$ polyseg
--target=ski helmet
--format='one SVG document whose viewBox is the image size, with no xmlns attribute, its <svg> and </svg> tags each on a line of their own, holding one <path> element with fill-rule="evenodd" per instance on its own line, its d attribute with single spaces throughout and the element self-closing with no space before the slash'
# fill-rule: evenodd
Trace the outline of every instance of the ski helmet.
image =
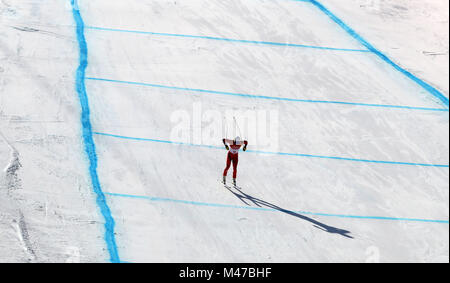
<svg viewBox="0 0 450 283">
<path fill-rule="evenodd" d="M 241 139 L 238 135 L 234 140 L 234 144 L 238 145 L 237 144 L 241 141 Z"/>
</svg>

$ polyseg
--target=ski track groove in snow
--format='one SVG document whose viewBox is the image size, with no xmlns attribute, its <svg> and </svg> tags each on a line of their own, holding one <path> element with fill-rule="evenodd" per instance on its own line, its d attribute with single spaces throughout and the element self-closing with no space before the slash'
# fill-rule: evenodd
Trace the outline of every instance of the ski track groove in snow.
<svg viewBox="0 0 450 283">
<path fill-rule="evenodd" d="M 14 229 L 16 230 L 17 236 L 21 244 L 24 251 L 28 254 L 29 262 L 37 262 L 38 260 L 29 236 L 28 230 L 23 213 L 19 209 L 19 221 L 13 220 L 12 224 Z"/>
<path fill-rule="evenodd" d="M 22 166 L 19 159 L 19 153 L 16 149 L 9 141 L 0 130 L 0 135 L 2 138 L 10 148 L 11 150 L 11 158 L 10 162 L 4 170 L 6 174 L 6 182 L 7 190 L 8 192 L 12 190 L 19 189 L 21 186 L 20 182 L 20 178 L 18 176 L 17 172 L 20 168 Z"/>
</svg>

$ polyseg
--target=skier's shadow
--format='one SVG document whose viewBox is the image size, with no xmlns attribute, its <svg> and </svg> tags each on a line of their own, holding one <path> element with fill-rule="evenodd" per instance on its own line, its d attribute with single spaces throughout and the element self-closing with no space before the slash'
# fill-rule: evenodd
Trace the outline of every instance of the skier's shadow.
<svg viewBox="0 0 450 283">
<path fill-rule="evenodd" d="M 337 228 L 335 227 L 329 226 L 318 221 L 295 212 L 280 207 L 260 199 L 254 197 L 243 192 L 242 188 L 235 186 L 234 188 L 240 193 L 234 192 L 230 186 L 225 185 L 225 189 L 226 188 L 241 201 L 249 206 L 251 205 L 247 202 L 251 202 L 255 205 L 259 207 L 264 207 L 273 209 L 287 214 L 301 219 L 312 223 L 314 227 L 332 234 L 338 234 L 345 237 L 353 239 L 353 238 L 350 234 L 351 232 L 346 230 Z"/>
</svg>

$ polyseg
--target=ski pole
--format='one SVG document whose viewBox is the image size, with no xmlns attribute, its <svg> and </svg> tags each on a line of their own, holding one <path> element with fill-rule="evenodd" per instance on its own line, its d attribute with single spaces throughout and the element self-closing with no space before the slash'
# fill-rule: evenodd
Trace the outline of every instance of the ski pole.
<svg viewBox="0 0 450 283">
<path fill-rule="evenodd" d="M 235 117 L 236 116 L 233 116 L 235 124 L 236 125 L 239 132 L 239 136 L 242 136 L 242 134 L 239 126 Z"/>
</svg>

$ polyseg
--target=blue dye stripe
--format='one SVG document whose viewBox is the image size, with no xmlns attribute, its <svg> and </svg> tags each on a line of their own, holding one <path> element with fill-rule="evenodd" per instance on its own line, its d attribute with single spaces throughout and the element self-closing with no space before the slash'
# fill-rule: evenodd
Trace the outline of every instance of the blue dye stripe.
<svg viewBox="0 0 450 283">
<path fill-rule="evenodd" d="M 243 206 L 224 204 L 210 203 L 194 201 L 181 200 L 166 198 L 143 196 L 125 194 L 111 193 L 104 193 L 114 197 L 119 197 L 141 199 L 148 200 L 154 202 L 168 202 L 180 204 L 185 204 L 190 205 L 211 207 L 224 208 L 245 209 L 249 210 L 266 211 L 281 211 L 276 209 L 270 208 L 259 207 Z M 421 222 L 436 223 L 449 224 L 449 220 L 432 220 L 428 219 L 406 218 L 391 217 L 373 216 L 346 215 L 340 214 L 320 213 L 304 211 L 297 211 L 283 210 L 287 212 L 292 212 L 305 215 L 321 216 L 328 217 L 348 218 L 359 219 L 382 220 L 398 221 Z"/>
<path fill-rule="evenodd" d="M 340 48 L 317 46 L 298 44 L 285 43 L 262 41 L 246 40 L 225 38 L 209 36 L 192 35 L 180 34 L 164 33 L 144 31 L 134 30 L 129 30 L 119 29 L 90 26 L 86 29 L 114 32 L 131 33 L 139 34 L 160 36 L 171 37 L 186 38 L 197 39 L 203 39 L 228 42 L 250 44 L 265 45 L 281 47 L 286 47 L 307 48 L 314 49 L 335 51 L 356 52 L 372 52 L 368 50 Z"/>
<path fill-rule="evenodd" d="M 310 158 L 330 159 L 344 161 L 362 162 L 369 163 L 381 164 L 398 165 L 419 166 L 426 167 L 434 167 L 449 168 L 449 165 L 432 164 L 418 163 L 405 162 L 385 161 L 372 160 L 364 159 L 346 158 L 342 157 L 326 156 L 306 154 L 291 153 L 277 152 L 259 151 L 255 150 L 248 150 L 245 152 L 252 153 L 272 155 L 291 156 Z M 189 146 L 206 148 L 213 149 L 224 149 L 224 147 L 222 146 L 204 145 L 187 143 L 183 142 L 177 142 L 164 140 L 154 139 L 140 138 L 130 137 L 106 133 L 94 132 L 95 135 L 98 135 L 111 137 L 130 140 L 150 142 L 164 143 L 169 144 Z"/>
<path fill-rule="evenodd" d="M 79 66 L 76 73 L 76 90 L 79 97 L 81 108 L 81 112 L 82 134 L 86 153 L 89 159 L 89 171 L 93 188 L 96 195 L 96 202 L 105 220 L 105 235 L 104 235 L 111 262 L 116 263 L 120 263 L 114 232 L 115 223 L 100 184 L 97 172 L 97 158 L 94 140 L 93 139 L 92 126 L 90 120 L 90 112 L 87 94 L 85 86 L 85 73 L 88 63 L 88 49 L 84 34 L 84 22 L 80 13 L 77 0 L 71 0 L 73 16 L 76 23 L 76 33 L 79 46 Z"/>
<path fill-rule="evenodd" d="M 318 1 L 316 0 L 311 0 L 307 2 L 309 2 L 315 6 L 325 14 L 347 32 L 347 33 L 358 41 L 369 50 L 390 65 L 410 79 L 419 85 L 432 95 L 440 100 L 445 106 L 449 107 L 449 99 L 443 95 L 440 91 L 433 87 L 429 84 L 415 76 L 408 71 L 404 69 L 394 62 L 384 54 L 373 46 L 335 15 Z"/>
<path fill-rule="evenodd" d="M 246 98 L 261 99 L 283 101 L 292 102 L 313 103 L 330 104 L 334 104 L 352 106 L 376 107 L 381 108 L 406 109 L 413 110 L 429 111 L 449 112 L 449 109 L 437 108 L 417 107 L 411 106 L 391 105 L 360 103 L 347 102 L 335 101 L 317 100 L 299 99 L 292 98 L 276 97 L 238 93 L 219 91 L 200 89 L 180 87 L 161 85 L 156 84 L 125 81 L 90 77 L 85 78 L 89 80 L 108 82 L 142 86 L 175 90 L 180 91 L 196 92 L 219 95 L 237 96 Z"/>
</svg>

